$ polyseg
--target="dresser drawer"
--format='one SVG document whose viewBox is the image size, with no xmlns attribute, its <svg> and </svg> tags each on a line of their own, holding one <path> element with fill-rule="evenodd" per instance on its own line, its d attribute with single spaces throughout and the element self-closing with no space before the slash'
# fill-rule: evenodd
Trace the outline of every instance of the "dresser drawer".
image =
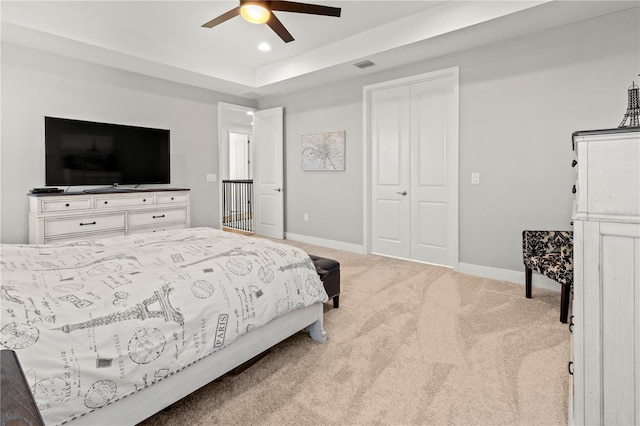
<svg viewBox="0 0 640 426">
<path fill-rule="evenodd" d="M 134 196 L 112 197 L 114 196 L 106 197 L 95 197 L 95 208 L 100 209 L 115 208 L 132 207 L 149 205 L 153 205 L 153 194 L 149 195 L 138 195 Z"/>
<path fill-rule="evenodd" d="M 150 233 L 163 231 L 175 229 L 185 229 L 185 223 L 175 223 L 173 224 L 168 224 L 160 226 L 152 226 L 148 227 L 132 228 L 129 230 L 129 234 L 131 235 L 135 234 Z"/>
<path fill-rule="evenodd" d="M 89 233 L 113 229 L 125 229 L 125 213 L 108 215 L 90 215 L 79 217 L 59 219 L 45 219 L 44 228 L 45 237 L 61 236 L 67 234 Z"/>
<path fill-rule="evenodd" d="M 90 197 L 84 198 L 76 198 L 63 200 L 55 198 L 56 199 L 39 199 L 41 212 L 48 213 L 70 211 L 78 211 L 91 209 L 92 205 Z"/>
<path fill-rule="evenodd" d="M 70 235 L 65 235 L 48 238 L 43 239 L 45 244 L 66 242 L 84 240 L 92 240 L 104 238 L 123 236 L 126 234 L 124 228 L 119 230 L 113 230 L 105 231 L 94 233 L 86 233 Z"/>
<path fill-rule="evenodd" d="M 173 222 L 186 223 L 187 219 L 187 208 L 182 208 L 180 209 L 162 210 L 138 212 L 130 212 L 128 218 L 129 227 L 145 226 Z"/>
<path fill-rule="evenodd" d="M 627 133 L 597 134 L 575 137 L 575 150 L 578 156 L 577 213 L 579 219 L 616 220 L 638 220 L 640 216 L 640 132 L 631 132 Z"/>
<path fill-rule="evenodd" d="M 157 204 L 176 204 L 181 203 L 179 204 L 187 203 L 188 199 L 188 194 L 184 193 L 178 193 L 174 194 L 166 193 L 161 193 L 157 195 Z"/>
</svg>

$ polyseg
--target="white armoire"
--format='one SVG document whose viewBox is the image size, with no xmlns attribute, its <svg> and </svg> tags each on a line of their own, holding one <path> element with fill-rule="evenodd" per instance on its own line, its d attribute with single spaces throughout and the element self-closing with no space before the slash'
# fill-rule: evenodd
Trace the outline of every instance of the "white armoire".
<svg viewBox="0 0 640 426">
<path fill-rule="evenodd" d="M 574 205 L 574 244 L 573 363 L 569 369 L 573 371 L 572 394 L 569 411 L 569 423 L 579 425 L 636 425 L 640 423 L 640 127 L 575 132 L 573 136 L 573 143 L 577 164 L 576 198 Z"/>
</svg>

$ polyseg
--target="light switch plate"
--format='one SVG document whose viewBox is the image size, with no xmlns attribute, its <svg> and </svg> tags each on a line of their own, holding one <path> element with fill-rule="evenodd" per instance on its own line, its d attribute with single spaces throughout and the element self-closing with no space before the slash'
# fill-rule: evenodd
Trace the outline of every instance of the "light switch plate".
<svg viewBox="0 0 640 426">
<path fill-rule="evenodd" d="M 215 182 L 217 181 L 217 177 L 216 174 L 207 174 L 206 177 L 206 181 L 209 182 Z"/>
<path fill-rule="evenodd" d="M 471 174 L 471 183 L 474 184 L 480 184 L 480 174 L 476 172 L 475 172 Z"/>
</svg>

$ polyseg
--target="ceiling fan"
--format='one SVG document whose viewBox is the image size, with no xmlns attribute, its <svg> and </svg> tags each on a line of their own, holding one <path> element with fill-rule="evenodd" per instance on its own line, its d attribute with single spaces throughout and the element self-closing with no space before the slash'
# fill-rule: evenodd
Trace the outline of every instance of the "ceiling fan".
<svg viewBox="0 0 640 426">
<path fill-rule="evenodd" d="M 211 28 L 228 20 L 240 14 L 248 22 L 259 24 L 265 23 L 286 43 L 293 41 L 293 37 L 278 18 L 271 12 L 276 11 L 300 13 L 329 16 L 340 17 L 341 12 L 341 8 L 303 3 L 288 1 L 254 1 L 240 0 L 240 5 L 202 25 L 202 27 Z"/>
</svg>

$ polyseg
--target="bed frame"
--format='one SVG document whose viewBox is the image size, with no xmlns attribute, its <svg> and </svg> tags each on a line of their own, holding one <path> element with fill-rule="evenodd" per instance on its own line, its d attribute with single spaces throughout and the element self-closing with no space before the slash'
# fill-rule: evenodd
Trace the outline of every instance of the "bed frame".
<svg viewBox="0 0 640 426">
<path fill-rule="evenodd" d="M 128 424 L 135 425 L 181 399 L 303 329 L 308 332 L 313 340 L 323 343 L 328 339 L 323 328 L 323 303 L 317 303 L 306 308 L 298 309 L 278 318 L 259 328 L 236 339 L 233 343 L 226 347 L 147 388 L 73 420 L 70 425 L 99 425 Z"/>
</svg>

